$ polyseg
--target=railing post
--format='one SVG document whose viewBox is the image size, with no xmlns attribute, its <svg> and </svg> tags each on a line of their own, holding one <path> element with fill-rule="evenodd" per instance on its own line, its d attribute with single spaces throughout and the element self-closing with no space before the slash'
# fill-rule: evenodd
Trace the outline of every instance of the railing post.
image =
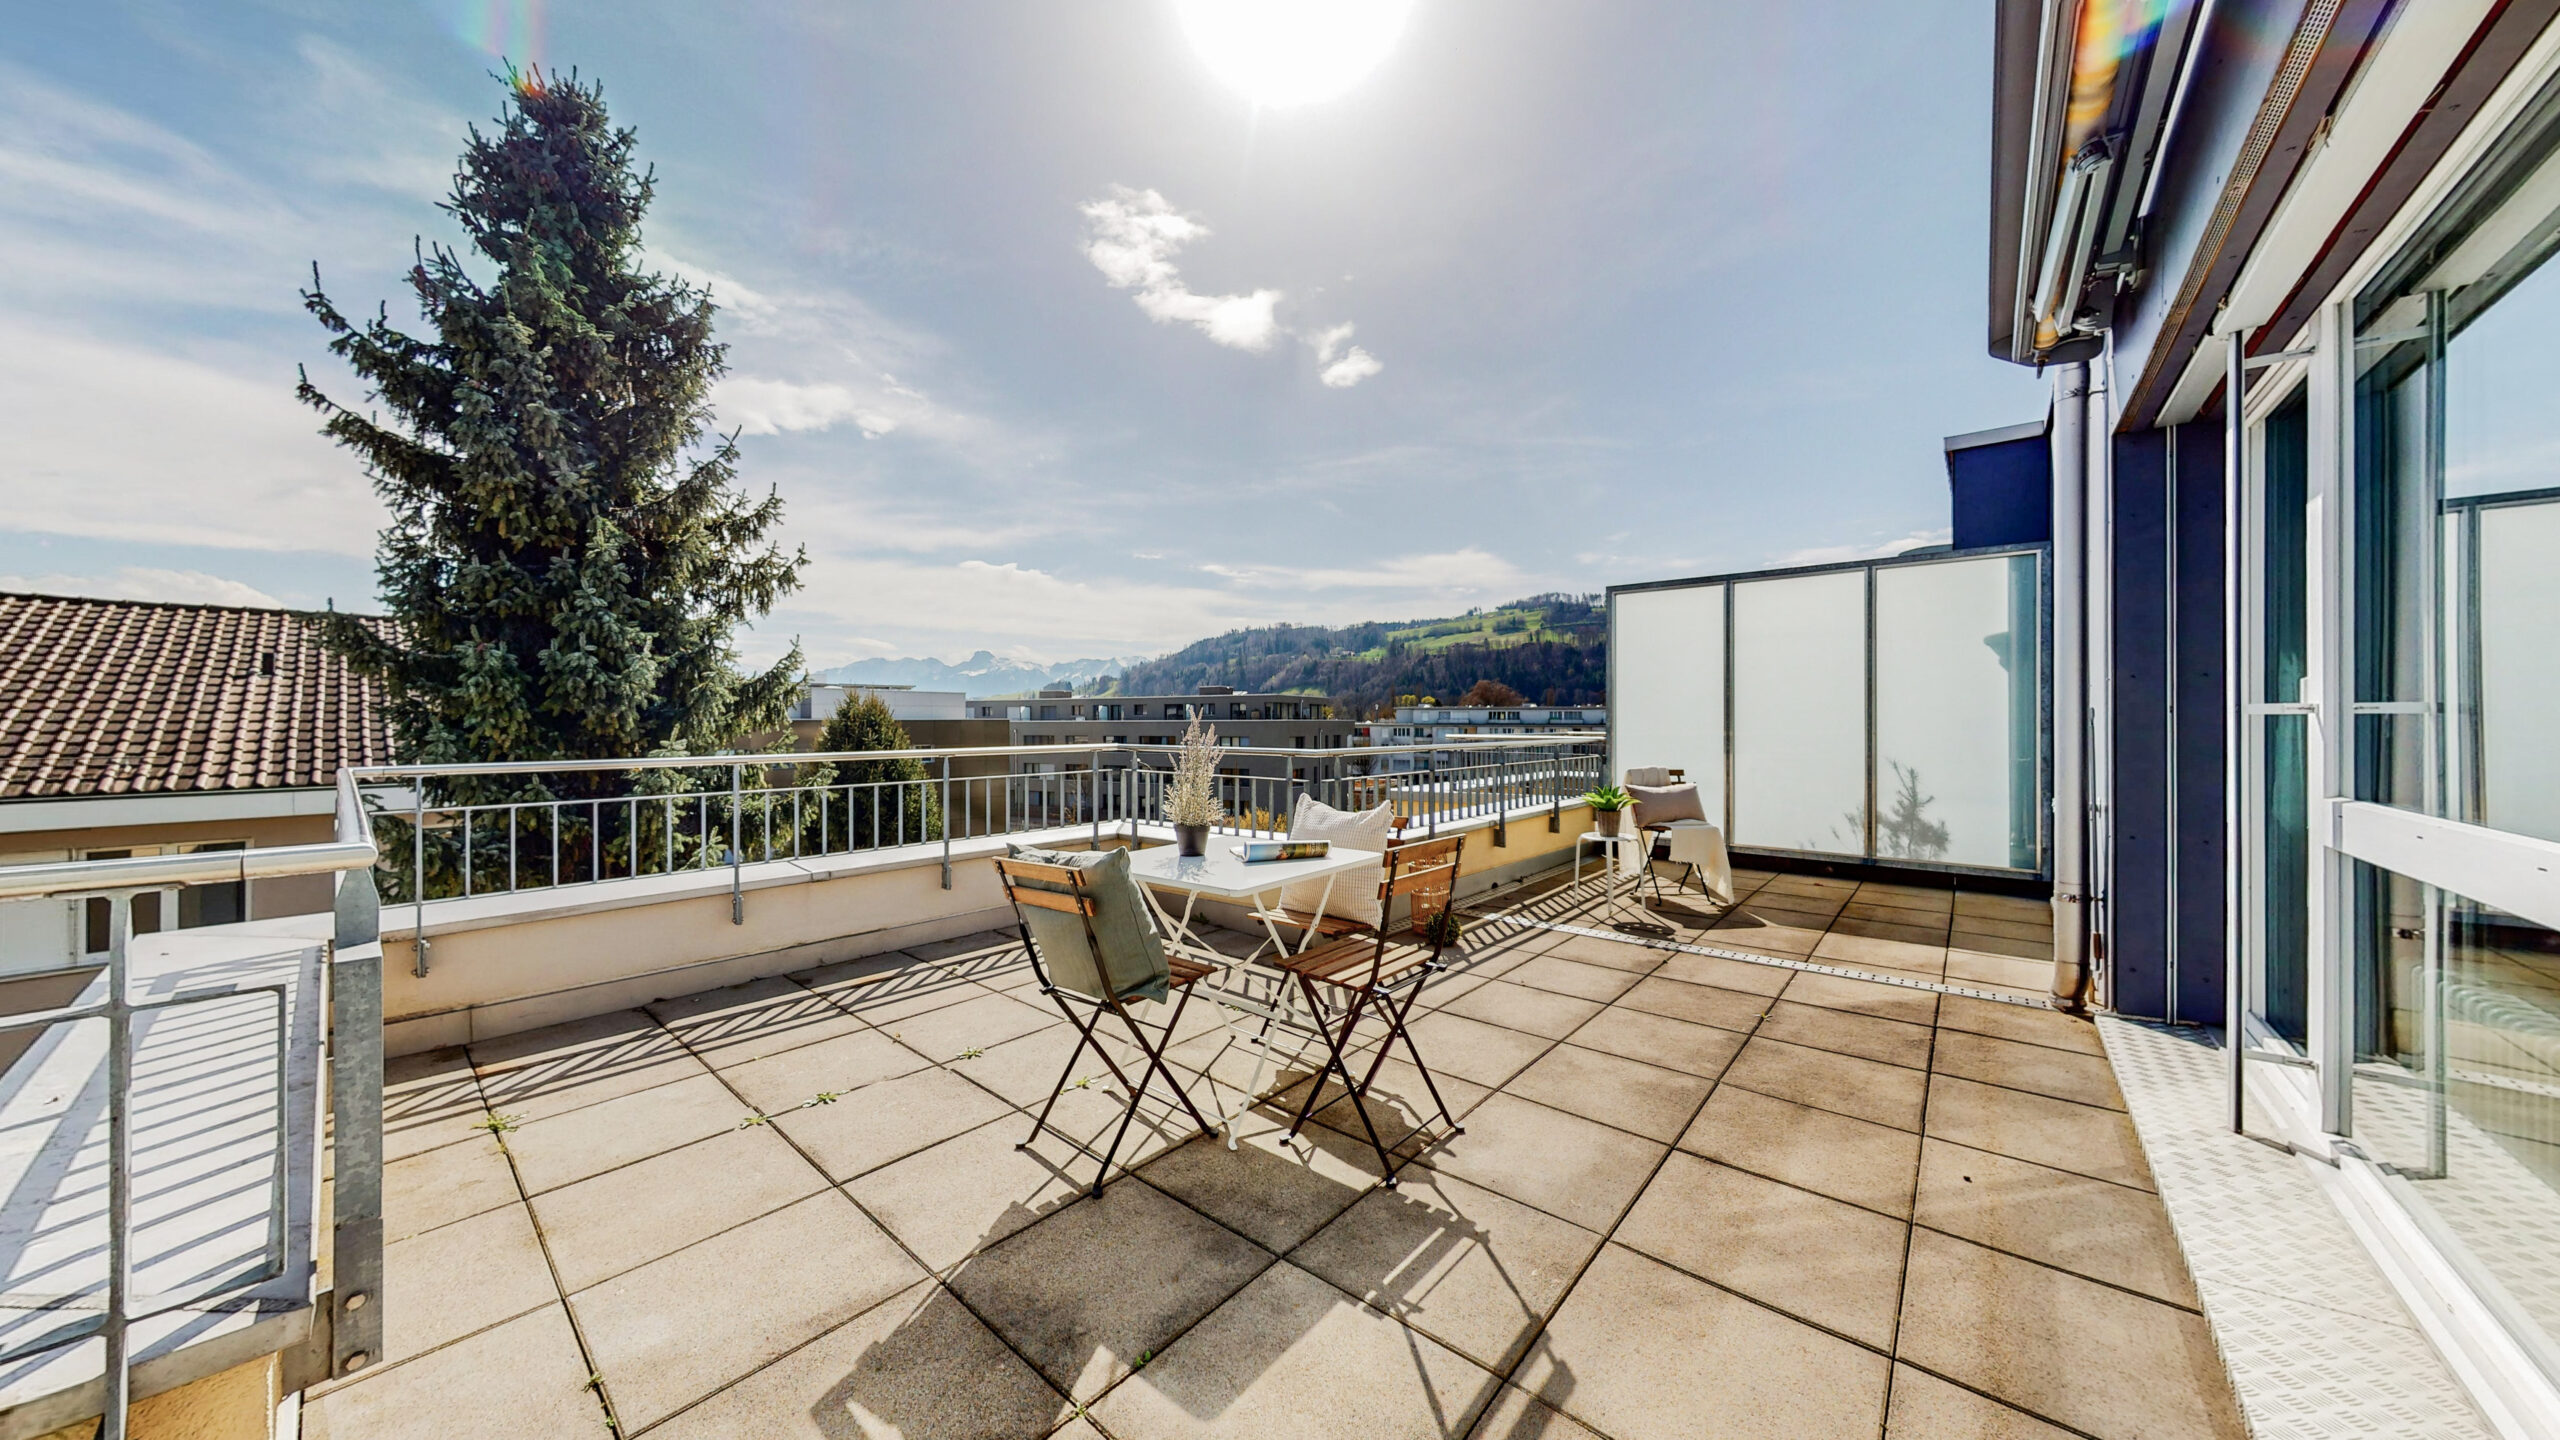
<svg viewBox="0 0 2560 1440">
<path fill-rule="evenodd" d="M 1100 753 L 1098 749 L 1089 753 L 1088 785 L 1088 805 L 1090 832 L 1089 848 L 1098 850 L 1100 837 L 1100 782 L 1101 778 Z"/>
<path fill-rule="evenodd" d="M 427 977 L 429 942 L 424 933 L 424 777 L 413 777 L 413 976 L 422 979 Z"/>
<path fill-rule="evenodd" d="M 741 843 L 742 765 L 733 763 L 732 775 L 729 858 L 732 875 L 732 925 L 743 925 L 743 905 Z"/>
<path fill-rule="evenodd" d="M 109 896 L 108 1057 L 108 1265 L 104 1344 L 104 1376 L 107 1389 L 100 1434 L 102 1440 L 125 1440 L 130 1400 L 130 1359 L 127 1328 L 131 1191 L 130 1163 L 131 1033 L 129 985 L 130 892 L 118 892 Z"/>
<path fill-rule="evenodd" d="M 952 756 L 947 752 L 941 756 L 940 792 L 942 813 L 941 889 L 949 890 L 953 887 L 950 841 L 950 785 Z"/>
<path fill-rule="evenodd" d="M 1561 803 L 1565 787 L 1564 762 L 1564 751 L 1559 748 L 1550 750 L 1548 757 L 1548 782 L 1551 795 L 1551 809 L 1549 819 L 1549 833 L 1561 833 Z"/>
<path fill-rule="evenodd" d="M 369 870 L 344 873 L 339 882 L 329 980 L 330 1107 L 334 1150 L 331 1313 L 328 1375 L 339 1378 L 362 1369 L 381 1354 L 383 1254 L 382 1187 L 383 1036 L 382 1031 L 382 958 L 379 943 L 378 899 Z"/>
<path fill-rule="evenodd" d="M 1497 847 L 1507 847 L 1507 817 L 1511 783 L 1511 761 L 1507 750 L 1496 752 L 1503 757 L 1498 761 L 1496 784 L 1494 833 L 1492 843 Z"/>
</svg>

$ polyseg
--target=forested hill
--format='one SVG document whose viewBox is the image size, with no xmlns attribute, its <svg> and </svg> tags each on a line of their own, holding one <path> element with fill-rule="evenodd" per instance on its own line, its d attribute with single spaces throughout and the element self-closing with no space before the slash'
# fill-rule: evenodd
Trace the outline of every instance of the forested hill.
<svg viewBox="0 0 2560 1440">
<path fill-rule="evenodd" d="M 1233 631 L 1129 668 L 1118 681 L 1119 694 L 1187 694 L 1201 684 L 1222 684 L 1249 691 L 1313 691 L 1337 697 L 1365 718 L 1403 693 L 1452 701 L 1482 680 L 1509 685 L 1533 704 L 1595 704 L 1605 700 L 1605 612 L 1599 596 L 1550 594 L 1445 619 L 1329 627 L 1288 625 Z"/>
</svg>

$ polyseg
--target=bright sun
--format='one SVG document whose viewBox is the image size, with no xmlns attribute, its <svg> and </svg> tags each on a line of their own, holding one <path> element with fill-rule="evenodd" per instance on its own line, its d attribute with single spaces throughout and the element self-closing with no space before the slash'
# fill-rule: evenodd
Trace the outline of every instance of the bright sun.
<svg viewBox="0 0 2560 1440">
<path fill-rule="evenodd" d="M 1177 0 L 1183 28 L 1199 56 L 1217 76 L 1263 108 L 1286 107 L 1330 99 L 1360 80 L 1383 60 L 1403 30 L 1412 8 L 1412 0 Z"/>
</svg>

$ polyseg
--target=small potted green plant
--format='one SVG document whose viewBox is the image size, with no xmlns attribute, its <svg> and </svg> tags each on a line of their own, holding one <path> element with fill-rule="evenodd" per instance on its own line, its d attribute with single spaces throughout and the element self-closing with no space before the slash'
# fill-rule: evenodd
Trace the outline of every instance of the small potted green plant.
<svg viewBox="0 0 2560 1440">
<path fill-rule="evenodd" d="M 1633 803 L 1632 798 L 1626 791 L 1615 785 L 1605 785 L 1587 793 L 1582 799 L 1592 813 L 1596 832 L 1606 837 L 1619 834 L 1622 812 Z"/>
<path fill-rule="evenodd" d="M 1216 789 L 1217 764 L 1225 749 L 1217 744 L 1215 727 L 1204 727 L 1195 716 L 1186 729 L 1174 760 L 1173 774 L 1164 801 L 1165 816 L 1175 829 L 1179 857 L 1204 856 L 1209 829 L 1225 817 Z"/>
</svg>

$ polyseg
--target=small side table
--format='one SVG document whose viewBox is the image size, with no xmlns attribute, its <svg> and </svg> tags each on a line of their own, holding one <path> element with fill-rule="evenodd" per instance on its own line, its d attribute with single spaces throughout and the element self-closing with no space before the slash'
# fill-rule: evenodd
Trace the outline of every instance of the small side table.
<svg viewBox="0 0 2560 1440">
<path fill-rule="evenodd" d="M 1602 898 L 1605 905 L 1615 896 L 1620 875 L 1627 870 L 1622 863 L 1621 847 L 1631 844 L 1649 844 L 1650 837 L 1640 830 L 1628 827 L 1615 834 L 1605 834 L 1596 830 L 1584 832 L 1576 838 L 1574 883 L 1578 885 L 1583 871 L 1585 845 L 1597 845 L 1605 851 L 1608 869 L 1605 873 Z M 1625 873 L 1629 894 L 1635 893 L 1639 876 L 1633 873 Z"/>
</svg>

